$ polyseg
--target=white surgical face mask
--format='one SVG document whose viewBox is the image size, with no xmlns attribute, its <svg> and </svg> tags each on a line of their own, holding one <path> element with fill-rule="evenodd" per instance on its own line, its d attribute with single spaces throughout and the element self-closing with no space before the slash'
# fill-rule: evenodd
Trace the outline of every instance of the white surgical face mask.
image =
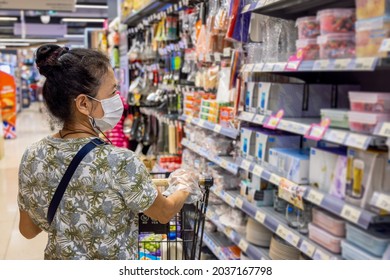
<svg viewBox="0 0 390 280">
<path fill-rule="evenodd" d="M 90 120 L 92 125 L 94 129 L 98 129 L 103 132 L 109 130 L 113 129 L 119 122 L 123 114 L 124 107 L 121 99 L 118 93 L 114 96 L 103 100 L 99 100 L 89 96 L 88 97 L 101 103 L 104 115 L 101 119 L 94 118 L 90 116 Z"/>
</svg>

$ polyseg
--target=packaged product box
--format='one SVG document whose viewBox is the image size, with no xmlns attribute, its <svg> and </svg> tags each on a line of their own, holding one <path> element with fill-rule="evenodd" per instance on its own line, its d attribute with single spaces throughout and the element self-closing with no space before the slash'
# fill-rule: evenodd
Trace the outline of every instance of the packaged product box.
<svg viewBox="0 0 390 280">
<path fill-rule="evenodd" d="M 248 159 L 251 160 L 255 159 L 256 149 L 256 132 L 261 131 L 262 131 L 262 128 L 246 127 L 242 127 L 240 136 L 241 152 L 243 157 Z"/>
<path fill-rule="evenodd" d="M 269 150 L 272 148 L 282 148 L 280 147 L 289 148 L 300 148 L 300 142 L 301 138 L 300 136 L 282 132 L 264 129 L 264 130 L 256 132 L 256 141 L 255 156 L 258 162 L 268 162 Z"/>
<path fill-rule="evenodd" d="M 390 15 L 390 1 L 388 0 L 355 0 L 356 6 L 356 15 L 358 20 L 383 16 Z"/>
<path fill-rule="evenodd" d="M 347 162 L 347 150 L 343 147 L 338 148 L 311 148 L 310 155 L 310 162 L 309 177 L 310 185 L 326 193 L 330 193 L 339 198 L 344 199 L 345 197 L 346 182 Z"/>
<path fill-rule="evenodd" d="M 356 57 L 387 57 L 388 53 L 379 51 L 383 40 L 390 37 L 390 16 L 386 17 L 382 17 L 360 20 L 356 22 Z"/>
<path fill-rule="evenodd" d="M 278 148 L 273 148 L 269 150 L 269 163 L 273 166 L 277 168 L 287 179 L 292 181 L 298 184 L 309 184 L 309 168 L 310 160 L 309 149 L 300 149 Z"/>
<path fill-rule="evenodd" d="M 376 150 L 369 150 L 365 151 L 352 148 L 348 148 L 348 157 L 346 189 L 346 201 L 359 207 L 368 209 L 370 208 L 369 203 L 374 191 L 385 192 L 390 192 L 390 183 L 385 173 L 388 169 L 387 158 L 387 152 Z"/>
</svg>

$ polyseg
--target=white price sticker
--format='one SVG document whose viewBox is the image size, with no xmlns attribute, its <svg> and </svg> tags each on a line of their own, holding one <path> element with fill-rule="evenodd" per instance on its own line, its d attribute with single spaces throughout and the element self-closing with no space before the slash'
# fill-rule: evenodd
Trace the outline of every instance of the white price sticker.
<svg viewBox="0 0 390 280">
<path fill-rule="evenodd" d="M 220 62 L 221 60 L 221 53 L 217 52 L 214 53 L 214 58 L 216 62 Z"/>
<path fill-rule="evenodd" d="M 269 180 L 269 182 L 270 182 L 275 185 L 278 186 L 279 186 L 280 182 L 282 178 L 279 176 L 273 173 L 272 172 Z"/>
<path fill-rule="evenodd" d="M 205 120 L 201 119 L 199 119 L 197 125 L 198 123 L 198 126 L 204 127 L 205 123 Z"/>
<path fill-rule="evenodd" d="M 305 240 L 303 240 L 301 244 L 300 249 L 303 253 L 310 257 L 312 257 L 315 251 L 315 246 L 314 246 Z"/>
<path fill-rule="evenodd" d="M 352 59 L 337 59 L 336 61 L 335 59 L 334 70 L 340 70 L 340 71 L 349 69 L 351 67 Z"/>
<path fill-rule="evenodd" d="M 251 163 L 250 161 L 244 159 L 241 163 L 241 168 L 247 171 L 249 171 Z"/>
<path fill-rule="evenodd" d="M 276 233 L 278 235 L 283 239 L 286 240 L 289 230 L 284 227 L 283 225 L 279 224 L 277 228 Z"/>
<path fill-rule="evenodd" d="M 255 166 L 252 172 L 253 174 L 259 176 L 260 178 L 262 174 L 264 169 L 260 166 L 259 165 L 255 165 Z"/>
<path fill-rule="evenodd" d="M 329 60 L 317 60 L 314 62 L 313 69 L 315 71 L 319 71 L 328 70 L 330 66 L 331 61 Z"/>
<path fill-rule="evenodd" d="M 315 190 L 310 190 L 308 194 L 306 199 L 316 205 L 321 205 L 322 202 L 324 198 L 324 194 Z"/>
<path fill-rule="evenodd" d="M 382 42 L 380 49 L 381 52 L 389 52 L 390 50 L 390 39 L 383 39 Z"/>
<path fill-rule="evenodd" d="M 242 120 L 250 122 L 253 120 L 254 115 L 251 113 L 242 111 L 241 113 L 240 111 L 239 118 L 241 120 Z"/>
<path fill-rule="evenodd" d="M 330 256 L 321 250 L 320 249 L 316 249 L 316 250 L 314 254 L 313 259 L 318 260 L 330 260 Z"/>
<path fill-rule="evenodd" d="M 266 218 L 266 214 L 258 210 L 257 212 L 256 210 L 255 219 L 255 220 L 262 224 L 264 224 Z"/>
<path fill-rule="evenodd" d="M 316 139 L 321 140 L 327 128 L 322 126 L 314 125 L 310 131 L 309 135 L 312 139 Z"/>
<path fill-rule="evenodd" d="M 249 245 L 247 241 L 243 239 L 241 239 L 238 245 L 239 248 L 244 252 L 246 252 L 248 248 Z"/>
<path fill-rule="evenodd" d="M 358 70 L 374 70 L 378 61 L 378 58 L 374 57 L 368 57 L 366 58 L 356 58 L 355 61 L 355 69 Z"/>
<path fill-rule="evenodd" d="M 287 63 L 286 63 L 280 62 L 282 63 L 276 63 L 273 70 L 275 72 L 283 72 L 285 70 Z"/>
<path fill-rule="evenodd" d="M 200 53 L 198 57 L 199 62 L 200 61 L 203 61 L 204 59 L 204 54 L 202 53 Z"/>
<path fill-rule="evenodd" d="M 252 71 L 255 72 L 262 72 L 264 67 L 264 63 L 256 63 L 258 64 L 254 64 L 254 67 Z"/>
<path fill-rule="evenodd" d="M 248 73 L 253 71 L 254 65 L 255 64 L 246 64 L 243 70 L 243 72 L 248 72 Z"/>
<path fill-rule="evenodd" d="M 345 144 L 348 146 L 353 147 L 360 149 L 366 149 L 369 143 L 370 137 L 371 136 L 366 135 L 362 135 L 351 133 L 348 134 L 346 142 Z"/>
<path fill-rule="evenodd" d="M 263 124 L 263 123 L 265 116 L 263 115 L 256 115 L 253 121 L 254 123 L 259 124 Z"/>
<path fill-rule="evenodd" d="M 345 219 L 354 223 L 357 224 L 361 215 L 361 211 L 349 205 L 344 205 L 344 206 L 341 212 L 341 217 L 345 218 Z"/>
<path fill-rule="evenodd" d="M 225 48 L 223 51 L 223 56 L 226 57 L 230 57 L 231 53 L 231 49 L 229 48 Z"/>
<path fill-rule="evenodd" d="M 225 227 L 224 231 L 225 235 L 229 237 L 230 239 L 232 235 L 232 229 L 228 227 Z"/>
<path fill-rule="evenodd" d="M 242 209 L 243 205 L 244 202 L 242 198 L 238 197 L 237 197 L 235 201 L 235 206 L 240 209 Z"/>
<path fill-rule="evenodd" d="M 339 130 L 335 130 L 331 129 L 333 130 L 327 130 L 329 131 L 325 134 L 325 138 L 324 139 L 332 142 L 340 144 L 344 144 L 346 138 L 348 134 L 348 132 Z"/>
<path fill-rule="evenodd" d="M 228 166 L 229 162 L 226 160 L 222 159 L 220 162 L 220 166 L 226 169 L 228 168 Z"/>
<path fill-rule="evenodd" d="M 232 205 L 232 198 L 229 194 L 225 193 L 224 193 L 223 197 L 225 202 L 230 205 Z M 234 203 L 233 204 L 234 206 Z"/>
<path fill-rule="evenodd" d="M 386 122 L 382 124 L 379 132 L 379 135 L 382 136 L 390 138 L 390 123 L 388 122 Z"/>
<path fill-rule="evenodd" d="M 263 72 L 272 72 L 274 68 L 275 64 L 273 63 L 266 63 L 263 68 Z"/>
<path fill-rule="evenodd" d="M 287 232 L 286 241 L 287 241 L 294 246 L 297 247 L 298 243 L 299 243 L 300 237 L 291 231 L 287 230 Z"/>
<path fill-rule="evenodd" d="M 379 208 L 388 211 L 386 212 L 390 212 L 390 195 L 380 194 L 377 197 L 377 199 L 374 205 Z"/>
<path fill-rule="evenodd" d="M 212 62 L 211 56 L 210 53 L 207 53 L 206 56 L 206 62 Z"/>
<path fill-rule="evenodd" d="M 214 132 L 219 133 L 221 132 L 222 128 L 222 126 L 217 124 L 216 124 L 213 129 Z"/>
<path fill-rule="evenodd" d="M 289 61 L 286 66 L 287 69 L 291 71 L 294 71 L 298 70 L 300 65 L 302 61 Z"/>
</svg>

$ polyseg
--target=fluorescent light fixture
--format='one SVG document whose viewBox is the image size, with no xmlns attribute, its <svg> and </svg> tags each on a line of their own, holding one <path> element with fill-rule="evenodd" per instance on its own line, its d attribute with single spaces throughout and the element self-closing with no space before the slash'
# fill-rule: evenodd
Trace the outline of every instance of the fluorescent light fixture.
<svg viewBox="0 0 390 280">
<path fill-rule="evenodd" d="M 65 33 L 64 38 L 83 38 L 86 37 L 82 34 L 66 34 Z"/>
<path fill-rule="evenodd" d="M 0 21 L 16 21 L 19 19 L 16 17 L 0 17 Z"/>
<path fill-rule="evenodd" d="M 99 18 L 63 18 L 62 21 L 65 22 L 93 22 L 100 23 L 100 22 L 102 23 L 107 19 Z"/>
<path fill-rule="evenodd" d="M 17 43 L 9 42 L 0 42 L 0 46 L 28 46 L 31 44 L 27 43 L 19 43 L 15 42 Z"/>
<path fill-rule="evenodd" d="M 82 9 L 80 8 L 91 9 L 108 9 L 108 5 L 88 5 L 76 4 L 76 8 L 79 9 L 79 8 Z"/>
<path fill-rule="evenodd" d="M 31 39 L 13 38 L 1 38 L 0 41 L 0 43 L 6 44 L 9 43 L 17 42 L 32 43 L 38 43 L 42 42 L 51 43 L 57 42 L 57 40 L 55 39 Z"/>
</svg>

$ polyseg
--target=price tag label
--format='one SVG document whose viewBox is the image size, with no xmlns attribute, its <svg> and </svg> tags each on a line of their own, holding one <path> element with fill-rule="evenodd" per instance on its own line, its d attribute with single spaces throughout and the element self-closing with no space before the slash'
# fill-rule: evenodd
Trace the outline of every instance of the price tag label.
<svg viewBox="0 0 390 280">
<path fill-rule="evenodd" d="M 200 53 L 198 57 L 199 61 L 203 61 L 204 59 L 204 54 L 202 53 Z"/>
<path fill-rule="evenodd" d="M 346 143 L 345 143 L 347 146 L 354 147 L 356 148 L 365 150 L 369 144 L 370 138 L 370 136 L 366 135 L 362 135 L 351 133 L 349 133 L 349 135 L 347 137 Z"/>
<path fill-rule="evenodd" d="M 243 205 L 244 202 L 242 198 L 238 197 L 237 197 L 235 201 L 235 206 L 240 209 L 242 209 Z"/>
<path fill-rule="evenodd" d="M 382 42 L 380 49 L 380 52 L 390 52 L 390 39 L 383 39 Z"/>
<path fill-rule="evenodd" d="M 287 232 L 286 241 L 287 241 L 294 246 L 297 247 L 298 243 L 299 243 L 300 237 L 291 231 L 289 230 L 287 230 Z"/>
<path fill-rule="evenodd" d="M 222 159 L 220 162 L 221 167 L 225 168 L 226 170 L 228 167 L 229 162 L 225 160 Z"/>
<path fill-rule="evenodd" d="M 381 209 L 386 210 L 388 212 L 390 212 L 390 195 L 389 195 L 382 194 L 378 195 L 378 198 L 375 205 L 376 206 Z"/>
<path fill-rule="evenodd" d="M 205 123 L 205 120 L 201 119 L 199 119 L 197 125 L 198 123 L 198 126 L 204 127 Z"/>
<path fill-rule="evenodd" d="M 330 67 L 331 61 L 329 60 L 316 60 L 314 63 L 313 67 L 313 71 L 321 71 L 328 70 Z"/>
<path fill-rule="evenodd" d="M 213 129 L 214 132 L 219 133 L 221 132 L 222 128 L 222 126 L 217 124 L 216 124 Z"/>
<path fill-rule="evenodd" d="M 286 240 L 287 234 L 287 230 L 284 226 L 280 224 L 281 225 L 278 225 L 276 232 L 277 236 L 278 234 L 282 239 Z"/>
<path fill-rule="evenodd" d="M 259 165 L 255 165 L 255 166 L 252 172 L 253 174 L 259 176 L 260 178 L 264 169 L 260 166 Z"/>
<path fill-rule="evenodd" d="M 226 57 L 230 57 L 231 53 L 231 49 L 229 48 L 225 48 L 223 51 L 223 56 Z"/>
<path fill-rule="evenodd" d="M 313 255 L 315 251 L 315 246 L 314 246 L 305 240 L 303 240 L 301 244 L 300 249 L 303 253 L 310 257 L 313 257 Z"/>
<path fill-rule="evenodd" d="M 340 70 L 338 71 L 346 70 L 351 68 L 352 60 L 353 59 L 336 59 L 334 63 L 334 70 Z"/>
<path fill-rule="evenodd" d="M 306 198 L 309 201 L 316 205 L 321 205 L 322 202 L 324 198 L 324 194 L 315 190 L 310 190 Z"/>
<path fill-rule="evenodd" d="M 211 211 L 207 211 L 206 213 L 206 217 L 211 220 L 212 220 L 213 216 L 213 213 Z"/>
<path fill-rule="evenodd" d="M 214 58 L 216 62 L 220 62 L 221 60 L 221 53 L 217 52 L 214 53 Z"/>
<path fill-rule="evenodd" d="M 282 63 L 276 63 L 273 70 L 275 72 L 283 72 L 285 69 L 287 65 L 287 63 L 280 62 Z"/>
<path fill-rule="evenodd" d="M 228 227 L 225 227 L 224 231 L 225 235 L 229 237 L 230 239 L 232 235 L 232 229 Z"/>
<path fill-rule="evenodd" d="M 251 163 L 250 161 L 244 159 L 241 163 L 241 168 L 247 171 L 249 171 Z"/>
<path fill-rule="evenodd" d="M 324 139 L 332 142 L 340 144 L 344 144 L 345 141 L 348 134 L 348 132 L 339 130 L 335 130 L 331 129 L 333 130 L 328 130 L 324 137 Z"/>
<path fill-rule="evenodd" d="M 254 64 L 254 67 L 252 71 L 255 72 L 262 72 L 264 67 L 264 63 L 256 63 L 258 64 Z"/>
<path fill-rule="evenodd" d="M 249 245 L 247 241 L 243 239 L 241 239 L 238 245 L 238 246 L 243 252 L 247 252 L 245 251 L 247 250 Z"/>
<path fill-rule="evenodd" d="M 390 123 L 388 122 L 384 122 L 386 123 L 382 123 L 379 133 L 380 136 L 389 137 L 390 137 Z"/>
<path fill-rule="evenodd" d="M 361 211 L 349 205 L 344 205 L 344 206 L 341 212 L 341 217 L 345 218 L 345 219 L 354 223 L 357 224 L 361 215 Z"/>
<path fill-rule="evenodd" d="M 243 70 L 243 72 L 249 72 L 247 73 L 252 72 L 253 68 L 254 68 L 254 64 L 246 64 Z"/>
<path fill-rule="evenodd" d="M 265 116 L 263 115 L 256 115 L 253 121 L 254 123 L 259 124 L 263 124 L 263 123 Z"/>
<path fill-rule="evenodd" d="M 318 260 L 330 260 L 330 256 L 326 253 L 319 249 L 316 249 L 315 253 L 314 254 L 313 259 Z"/>
<path fill-rule="evenodd" d="M 270 179 L 269 181 L 273 184 L 277 186 L 279 186 L 280 182 L 282 178 L 279 176 L 273 173 L 271 173 Z"/>
<path fill-rule="evenodd" d="M 378 58 L 374 57 L 369 57 L 365 58 L 356 58 L 355 61 L 355 69 L 358 70 L 366 70 L 373 71 L 375 68 L 377 64 L 378 60 Z"/>
<path fill-rule="evenodd" d="M 288 62 L 285 68 L 286 71 L 296 71 L 298 70 L 300 65 L 302 62 L 302 60 L 293 60 Z"/>
<path fill-rule="evenodd" d="M 274 68 L 275 64 L 274 66 L 274 63 L 266 63 L 263 68 L 263 72 L 272 72 Z"/>
<path fill-rule="evenodd" d="M 305 135 L 306 138 L 311 139 L 317 141 L 321 140 L 324 135 L 330 124 L 330 119 L 328 118 L 323 119 L 320 124 L 312 124 L 310 128 Z"/>
<path fill-rule="evenodd" d="M 231 196 L 226 193 L 224 195 L 224 200 L 227 204 L 232 205 L 233 204 L 234 207 L 234 203 L 232 203 L 232 198 Z"/>
<path fill-rule="evenodd" d="M 255 216 L 255 220 L 262 224 L 264 224 L 266 218 L 266 214 L 258 210 L 257 209 Z"/>
<path fill-rule="evenodd" d="M 264 127 L 271 129 L 276 129 L 276 128 L 280 122 L 284 114 L 284 110 L 283 109 L 279 111 L 278 112 L 275 116 L 270 116 L 265 122 Z"/>
<path fill-rule="evenodd" d="M 187 123 L 191 123 L 193 119 L 193 117 L 191 116 L 187 116 L 185 122 Z"/>
<path fill-rule="evenodd" d="M 211 56 L 210 53 L 207 53 L 206 56 L 206 62 L 212 62 Z"/>
</svg>

